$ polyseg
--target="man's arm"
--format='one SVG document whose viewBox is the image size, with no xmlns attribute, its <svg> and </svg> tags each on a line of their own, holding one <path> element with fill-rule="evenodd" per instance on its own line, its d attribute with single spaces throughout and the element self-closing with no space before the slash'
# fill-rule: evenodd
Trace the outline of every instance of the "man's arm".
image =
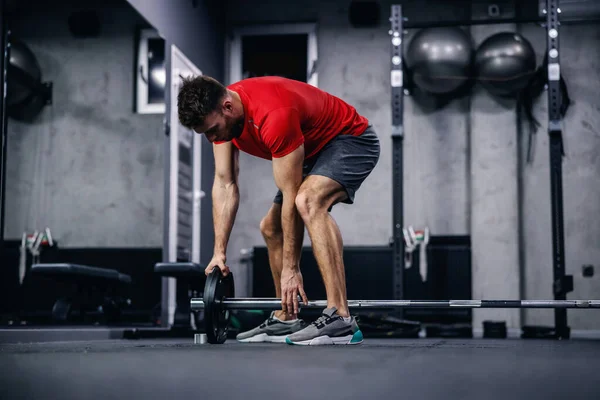
<svg viewBox="0 0 600 400">
<path fill-rule="evenodd" d="M 289 154 L 283 157 L 273 159 L 273 169 L 275 182 L 277 186 L 281 191 L 283 195 L 283 201 L 281 215 L 281 219 L 283 234 L 283 269 L 289 269 L 298 270 L 303 234 L 304 225 L 295 205 L 295 200 L 303 178 L 304 145 L 302 145 Z"/>
<path fill-rule="evenodd" d="M 304 145 L 302 145 L 287 155 L 280 158 L 273 158 L 273 164 L 275 181 L 283 195 L 283 202 L 281 212 L 281 222 L 283 234 L 282 268 L 281 275 L 282 310 L 293 318 L 296 318 L 299 311 L 298 294 L 306 305 L 308 300 L 304 290 L 302 277 L 299 266 L 304 228 L 303 222 L 296 208 L 295 201 L 303 177 Z"/>
<path fill-rule="evenodd" d="M 213 260 L 218 262 L 219 266 L 223 272 L 227 272 L 224 265 L 226 258 L 226 250 L 237 212 L 239 204 L 239 189 L 238 185 L 239 167 L 239 150 L 230 142 L 213 145 L 213 149 L 215 162 L 215 175 L 212 190 L 213 212 L 213 218 L 215 238 Z"/>
<path fill-rule="evenodd" d="M 298 111 L 292 107 L 283 107 L 270 112 L 261 127 L 261 135 L 263 142 L 269 149 L 272 155 L 274 176 L 276 184 L 283 194 L 283 202 L 281 212 L 281 222 L 283 233 L 283 265 L 281 276 L 282 310 L 294 318 L 298 312 L 298 293 L 307 302 L 306 295 L 303 288 L 302 276 L 300 272 L 299 265 L 304 226 L 303 222 L 295 206 L 296 197 L 303 179 L 303 166 L 305 155 L 301 118 Z"/>
</svg>

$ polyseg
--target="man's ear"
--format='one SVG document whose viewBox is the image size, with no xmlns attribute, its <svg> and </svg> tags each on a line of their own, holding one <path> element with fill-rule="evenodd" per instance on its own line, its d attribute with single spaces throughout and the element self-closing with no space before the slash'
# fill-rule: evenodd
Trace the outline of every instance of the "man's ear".
<svg viewBox="0 0 600 400">
<path fill-rule="evenodd" d="M 223 101 L 222 106 L 222 113 L 229 113 L 229 114 L 233 112 L 233 103 L 231 97 L 227 96 Z"/>
</svg>

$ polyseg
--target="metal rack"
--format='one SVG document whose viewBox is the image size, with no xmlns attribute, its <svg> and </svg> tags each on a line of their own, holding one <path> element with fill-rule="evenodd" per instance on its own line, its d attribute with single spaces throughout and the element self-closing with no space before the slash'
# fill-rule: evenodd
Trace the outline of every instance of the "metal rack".
<svg viewBox="0 0 600 400">
<path fill-rule="evenodd" d="M 566 300 L 566 294 L 573 290 L 573 277 L 565 274 L 565 260 L 562 178 L 562 159 L 563 153 L 560 78 L 559 33 L 559 0 L 545 0 L 546 6 L 543 11 L 546 16 L 545 28 L 547 33 L 548 75 L 548 131 L 550 138 L 550 167 L 552 218 L 553 278 L 553 291 L 555 300 Z M 405 21 L 401 5 L 392 5 L 390 21 L 391 50 L 390 59 L 391 64 L 392 148 L 393 220 L 394 280 L 394 294 L 396 299 L 403 299 L 404 241 L 402 234 L 404 201 L 403 194 L 403 141 L 404 137 L 403 112 L 404 79 L 403 74 L 403 25 Z M 567 322 L 567 309 L 555 308 L 555 332 L 557 338 L 567 338 L 571 335 Z M 444 22 L 440 22 L 440 26 L 447 26 Z M 492 20 L 486 23 L 496 23 Z"/>
</svg>

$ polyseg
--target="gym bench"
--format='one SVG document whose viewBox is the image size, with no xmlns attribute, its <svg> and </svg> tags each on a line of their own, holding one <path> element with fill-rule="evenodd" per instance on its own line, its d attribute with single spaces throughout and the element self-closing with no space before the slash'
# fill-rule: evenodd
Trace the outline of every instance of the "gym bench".
<svg viewBox="0 0 600 400">
<path fill-rule="evenodd" d="M 119 295 L 122 290 L 131 284 L 131 277 L 112 269 L 68 263 L 38 263 L 32 265 L 30 272 L 31 276 L 47 278 L 60 282 L 65 282 L 73 285 L 75 289 L 56 300 L 52 309 L 52 317 L 57 322 L 68 322 L 72 311 L 77 308 L 82 319 L 86 311 L 94 311 L 101 310 L 107 322 L 117 322 L 121 315 L 121 311 L 129 302 Z"/>
</svg>

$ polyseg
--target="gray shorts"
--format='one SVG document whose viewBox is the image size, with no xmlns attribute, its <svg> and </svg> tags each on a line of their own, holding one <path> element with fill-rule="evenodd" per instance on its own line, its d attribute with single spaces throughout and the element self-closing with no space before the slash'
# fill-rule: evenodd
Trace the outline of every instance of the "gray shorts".
<svg viewBox="0 0 600 400">
<path fill-rule="evenodd" d="M 318 154 L 305 161 L 303 174 L 304 178 L 310 175 L 326 176 L 340 183 L 347 193 L 348 197 L 342 203 L 353 204 L 356 191 L 358 190 L 363 182 L 377 164 L 380 153 L 380 144 L 376 133 L 370 124 L 361 136 L 341 135 L 337 136 L 325 145 Z M 283 198 L 282 192 L 278 190 L 273 203 L 282 204 Z"/>
</svg>

